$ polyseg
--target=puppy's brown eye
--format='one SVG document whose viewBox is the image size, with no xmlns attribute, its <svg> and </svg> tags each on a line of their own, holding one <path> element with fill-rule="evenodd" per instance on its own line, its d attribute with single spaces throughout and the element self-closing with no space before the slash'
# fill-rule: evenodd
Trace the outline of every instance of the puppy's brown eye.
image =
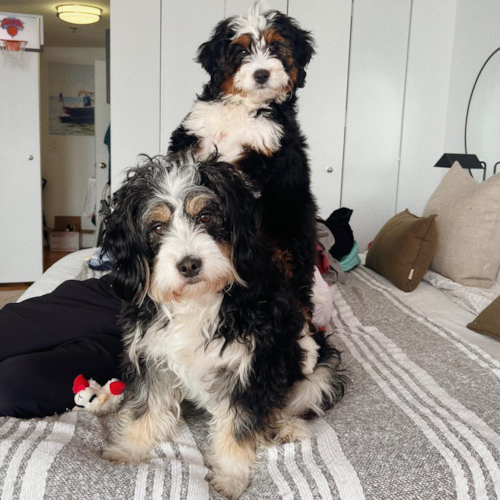
<svg viewBox="0 0 500 500">
<path fill-rule="evenodd" d="M 243 57 L 247 55 L 248 54 L 248 50 L 244 47 L 242 46 L 238 46 L 235 51 L 236 55 L 239 56 Z"/>
<path fill-rule="evenodd" d="M 153 227 L 153 231 L 158 235 L 160 235 L 160 236 L 164 234 L 164 226 L 162 225 L 155 225 L 157 226 Z"/>
<path fill-rule="evenodd" d="M 211 213 L 205 212 L 201 214 L 200 213 L 199 219 L 201 223 L 206 224 L 206 223 L 210 222 L 212 215 L 210 214 Z"/>
</svg>

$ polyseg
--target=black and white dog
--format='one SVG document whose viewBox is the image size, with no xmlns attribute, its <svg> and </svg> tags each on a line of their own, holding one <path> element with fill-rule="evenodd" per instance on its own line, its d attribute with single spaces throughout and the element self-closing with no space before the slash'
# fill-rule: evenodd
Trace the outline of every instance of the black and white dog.
<svg viewBox="0 0 500 500">
<path fill-rule="evenodd" d="M 258 2 L 246 17 L 229 17 L 217 25 L 210 40 L 200 46 L 197 60 L 210 75 L 210 80 L 204 87 L 193 108 L 171 138 L 170 151 L 177 152 L 192 148 L 198 158 L 204 159 L 217 152 L 220 160 L 235 165 L 245 177 L 248 185 L 262 198 L 263 205 L 262 236 L 270 240 L 273 245 L 276 260 L 289 277 L 297 301 L 300 305 L 305 319 L 309 319 L 311 310 L 311 292 L 316 257 L 315 202 L 310 189 L 310 178 L 305 139 L 300 130 L 296 115 L 297 89 L 304 86 L 306 74 L 305 69 L 314 53 L 313 40 L 310 33 L 301 29 L 293 19 L 277 11 L 265 11 Z"/>
<path fill-rule="evenodd" d="M 274 260 L 272 246 L 259 234 L 261 205 L 233 165 L 200 161 L 188 154 L 147 160 L 144 164 L 129 171 L 127 179 L 114 198 L 114 211 L 109 218 L 103 249 L 117 259 L 111 278 L 115 291 L 126 300 L 121 320 L 124 333 L 125 355 L 124 375 L 127 385 L 113 441 L 103 455 L 112 461 L 137 462 L 145 459 L 158 441 L 168 439 L 175 433 L 182 399 L 188 399 L 211 414 L 211 452 L 208 458 L 214 470 L 214 487 L 230 498 L 237 498 L 248 485 L 257 445 L 300 439 L 308 435 L 307 428 L 299 417 L 310 412 L 319 414 L 342 398 L 346 377 L 338 371 L 339 354 L 322 332 L 301 336 L 302 315 L 294 300 L 285 276 Z M 310 353 L 318 364 L 307 367 Z"/>
</svg>

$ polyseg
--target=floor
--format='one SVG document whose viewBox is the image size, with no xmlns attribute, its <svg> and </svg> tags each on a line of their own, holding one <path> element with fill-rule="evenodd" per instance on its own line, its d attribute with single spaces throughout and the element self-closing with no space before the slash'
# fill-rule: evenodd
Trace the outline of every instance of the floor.
<svg viewBox="0 0 500 500">
<path fill-rule="evenodd" d="M 11 283 L 7 284 L 0 284 L 0 310 L 8 303 L 16 302 L 18 299 L 32 283 Z M 47 248 L 44 248 L 43 265 L 43 271 L 45 272 L 49 267 L 62 258 L 69 254 L 66 252 L 59 252 L 51 251 Z"/>
</svg>

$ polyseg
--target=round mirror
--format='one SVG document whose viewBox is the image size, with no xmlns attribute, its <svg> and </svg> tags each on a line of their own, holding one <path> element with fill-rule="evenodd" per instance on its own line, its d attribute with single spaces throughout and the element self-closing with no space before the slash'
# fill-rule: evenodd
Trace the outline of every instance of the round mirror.
<svg viewBox="0 0 500 500">
<path fill-rule="evenodd" d="M 486 176 L 492 176 L 495 164 L 500 161 L 500 48 L 497 48 L 488 58 L 483 65 L 477 77 L 470 96 L 466 119 L 465 136 L 465 152 L 471 154 L 476 154 L 480 161 L 486 163 Z M 478 180 L 482 179 L 482 172 L 478 170 L 475 176 Z M 500 173 L 500 164 L 496 170 Z"/>
</svg>

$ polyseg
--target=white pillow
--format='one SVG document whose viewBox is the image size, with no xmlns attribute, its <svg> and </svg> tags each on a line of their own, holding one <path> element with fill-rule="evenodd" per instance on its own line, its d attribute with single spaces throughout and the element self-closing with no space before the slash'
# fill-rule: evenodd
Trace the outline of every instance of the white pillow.
<svg viewBox="0 0 500 500">
<path fill-rule="evenodd" d="M 436 252 L 430 266 L 430 269 L 465 286 L 488 288 L 494 284 L 499 272 L 500 262 L 500 174 L 494 175 L 482 183 L 478 183 L 459 163 L 455 162 L 427 203 L 423 216 L 437 214 L 436 223 L 438 234 L 438 242 Z"/>
</svg>

